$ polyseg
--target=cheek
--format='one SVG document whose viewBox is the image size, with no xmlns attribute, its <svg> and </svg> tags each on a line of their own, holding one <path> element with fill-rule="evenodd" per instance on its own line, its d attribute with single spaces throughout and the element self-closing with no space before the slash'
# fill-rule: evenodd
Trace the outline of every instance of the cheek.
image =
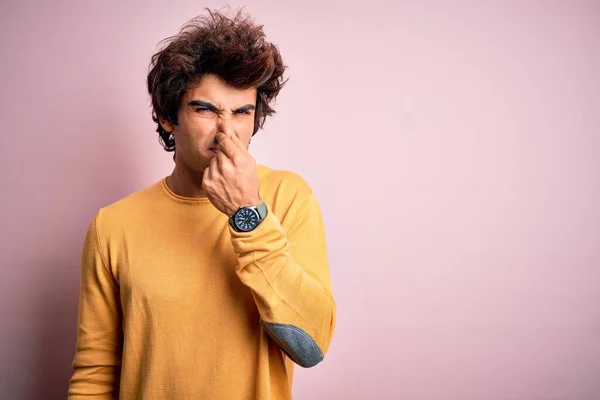
<svg viewBox="0 0 600 400">
<path fill-rule="evenodd" d="M 239 121 L 239 124 L 236 130 L 238 137 L 243 143 L 248 144 L 251 138 L 254 128 L 254 116 L 248 117 L 243 120 L 244 121 Z"/>
<path fill-rule="evenodd" d="M 217 129 L 217 125 L 213 119 L 200 117 L 188 120 L 186 124 L 182 124 L 181 129 L 181 136 L 184 136 L 186 141 L 192 145 L 205 147 L 207 141 L 215 137 Z"/>
</svg>

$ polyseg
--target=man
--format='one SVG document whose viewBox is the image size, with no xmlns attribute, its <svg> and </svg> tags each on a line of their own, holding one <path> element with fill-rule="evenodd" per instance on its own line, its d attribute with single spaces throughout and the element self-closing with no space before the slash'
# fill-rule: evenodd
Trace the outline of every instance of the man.
<svg viewBox="0 0 600 400">
<path fill-rule="evenodd" d="M 161 143 L 167 151 L 174 151 L 175 168 L 170 176 L 99 211 L 88 229 L 83 251 L 77 346 L 69 388 L 69 399 L 238 399 L 291 399 L 293 364 L 311 368 L 322 360 L 332 338 L 336 313 L 327 258 L 323 222 L 316 198 L 305 181 L 293 172 L 275 170 L 256 164 L 247 150 L 252 136 L 263 126 L 266 117 L 274 112 L 270 105 L 283 85 L 284 66 L 278 48 L 267 42 L 261 26 L 239 12 L 230 19 L 219 12 L 192 20 L 153 57 L 147 82 Z"/>
</svg>

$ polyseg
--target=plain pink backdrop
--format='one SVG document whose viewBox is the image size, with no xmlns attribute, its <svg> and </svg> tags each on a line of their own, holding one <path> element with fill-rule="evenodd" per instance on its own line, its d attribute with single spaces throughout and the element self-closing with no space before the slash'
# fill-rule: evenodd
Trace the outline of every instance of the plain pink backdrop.
<svg viewBox="0 0 600 400">
<path fill-rule="evenodd" d="M 244 3 L 281 49 L 291 79 L 278 100 L 278 113 L 252 143 L 251 150 L 260 163 L 301 173 L 314 188 L 324 212 L 338 314 L 337 330 L 327 360 L 312 370 L 297 369 L 294 392 L 297 399 L 517 400 L 598 400 L 600 395 L 600 3 L 592 1 L 367 1 L 251 1 Z M 3 1 L 0 7 L 1 152 L 0 289 L 0 399 L 64 399 L 75 343 L 80 251 L 86 226 L 98 209 L 171 173 L 172 159 L 158 144 L 145 87 L 148 62 L 158 43 L 207 6 L 220 8 L 220 2 L 22 1 Z"/>
</svg>

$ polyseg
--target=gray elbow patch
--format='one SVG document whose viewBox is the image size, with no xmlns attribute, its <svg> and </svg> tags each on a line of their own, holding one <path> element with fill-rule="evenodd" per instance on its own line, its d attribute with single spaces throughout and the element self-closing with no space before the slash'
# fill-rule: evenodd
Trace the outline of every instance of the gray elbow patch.
<svg viewBox="0 0 600 400">
<path fill-rule="evenodd" d="M 287 356 L 291 358 L 297 364 L 305 368 L 313 367 L 323 360 L 324 356 L 322 351 L 312 337 L 304 331 L 292 325 L 272 323 L 261 321 L 265 330 L 278 344 Z"/>
</svg>

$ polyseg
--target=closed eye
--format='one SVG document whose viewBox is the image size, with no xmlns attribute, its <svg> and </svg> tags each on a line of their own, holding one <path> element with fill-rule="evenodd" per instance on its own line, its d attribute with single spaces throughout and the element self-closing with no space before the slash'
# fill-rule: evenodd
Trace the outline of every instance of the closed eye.
<svg viewBox="0 0 600 400">
<path fill-rule="evenodd" d="M 193 107 L 193 110 L 198 113 L 203 113 L 212 112 L 217 114 L 221 114 L 224 110 L 219 109 L 213 104 L 209 102 L 201 100 L 193 100 L 188 103 L 189 107 Z M 250 115 L 252 111 L 256 109 L 255 105 L 251 104 L 247 104 L 231 111 L 236 115 Z"/>
</svg>

